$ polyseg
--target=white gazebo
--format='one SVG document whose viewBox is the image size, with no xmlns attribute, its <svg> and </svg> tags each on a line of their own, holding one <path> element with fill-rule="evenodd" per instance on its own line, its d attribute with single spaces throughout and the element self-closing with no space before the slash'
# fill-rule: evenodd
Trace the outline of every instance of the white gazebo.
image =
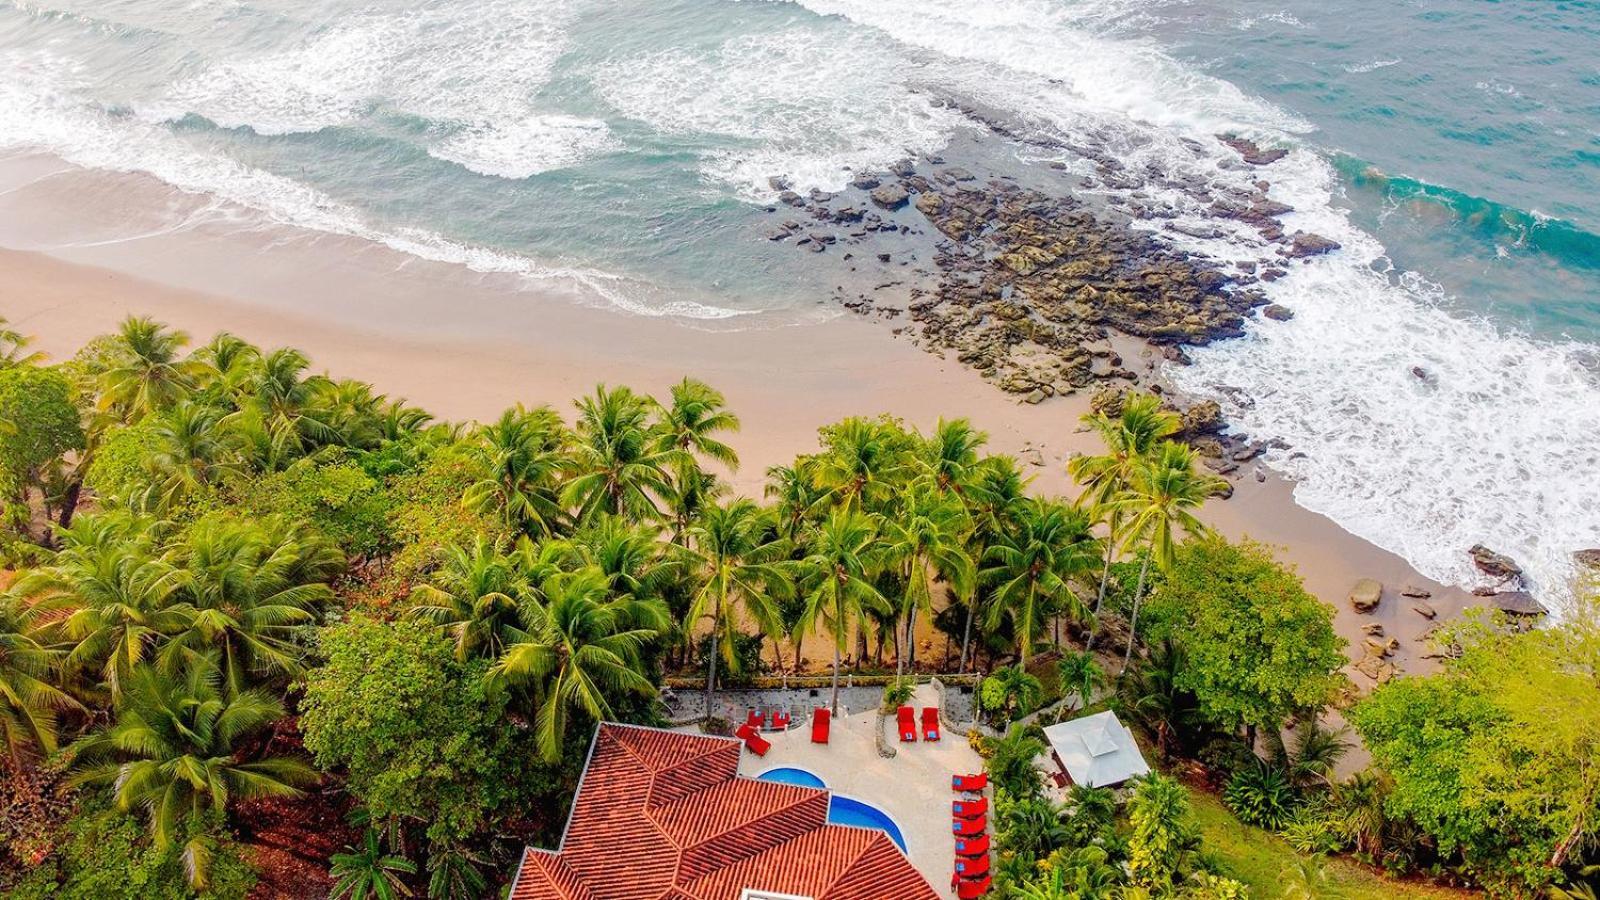
<svg viewBox="0 0 1600 900">
<path fill-rule="evenodd" d="M 1132 778 L 1147 774 L 1150 770 L 1131 733 L 1110 710 L 1046 727 L 1044 731 L 1057 759 L 1074 783 L 1090 787 L 1114 786 Z"/>
</svg>

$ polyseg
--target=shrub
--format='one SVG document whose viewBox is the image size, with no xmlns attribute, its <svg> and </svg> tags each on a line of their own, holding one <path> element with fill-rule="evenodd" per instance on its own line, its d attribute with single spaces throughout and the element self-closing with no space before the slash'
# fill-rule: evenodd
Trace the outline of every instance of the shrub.
<svg viewBox="0 0 1600 900">
<path fill-rule="evenodd" d="M 1223 800 L 1240 820 L 1248 824 L 1274 831 L 1279 830 L 1287 824 L 1297 804 L 1295 793 L 1287 778 L 1281 770 L 1258 759 L 1233 773 L 1223 791 Z"/>
</svg>

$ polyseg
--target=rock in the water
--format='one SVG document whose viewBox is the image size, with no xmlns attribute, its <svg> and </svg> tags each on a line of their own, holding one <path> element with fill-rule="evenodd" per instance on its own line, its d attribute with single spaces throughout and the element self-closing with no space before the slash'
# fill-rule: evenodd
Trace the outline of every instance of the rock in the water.
<svg viewBox="0 0 1600 900">
<path fill-rule="evenodd" d="M 1303 258 L 1327 253 L 1341 248 L 1341 244 L 1323 236 L 1313 233 L 1298 231 L 1291 238 L 1291 246 L 1285 251 L 1286 255 L 1295 258 Z"/>
<path fill-rule="evenodd" d="M 791 190 L 784 190 L 779 195 L 779 200 L 787 205 L 796 207 L 805 205 L 805 201 L 803 197 Z"/>
<path fill-rule="evenodd" d="M 1549 611 L 1526 591 L 1509 591 L 1495 594 L 1490 598 L 1497 609 L 1509 615 L 1527 617 L 1545 616 Z"/>
<path fill-rule="evenodd" d="M 870 195 L 872 201 L 881 208 L 893 210 L 905 206 L 909 200 L 909 194 L 906 189 L 898 184 L 883 185 L 873 190 Z"/>
<path fill-rule="evenodd" d="M 1574 559 L 1580 565 L 1595 569 L 1600 569 L 1600 549 L 1587 549 L 1574 552 Z"/>
<path fill-rule="evenodd" d="M 871 190 L 879 187 L 881 183 L 878 178 L 868 175 L 862 175 L 857 177 L 851 182 L 851 186 L 863 190 Z"/>
<path fill-rule="evenodd" d="M 1478 543 L 1468 550 L 1475 565 L 1480 571 L 1491 577 L 1506 580 L 1522 575 L 1522 570 L 1518 564 L 1508 556 L 1498 553 Z"/>
<path fill-rule="evenodd" d="M 1238 152 L 1245 162 L 1257 166 L 1269 165 L 1283 158 L 1288 155 L 1288 150 L 1279 148 L 1264 150 L 1252 141 L 1241 137 L 1226 135 L 1220 135 L 1218 140 Z"/>
<path fill-rule="evenodd" d="M 1381 582 L 1373 579 L 1365 578 L 1358 581 L 1351 590 L 1349 596 L 1349 602 L 1357 612 L 1369 613 L 1375 610 L 1381 601 L 1383 588 Z"/>
<path fill-rule="evenodd" d="M 1279 304 L 1270 304 L 1261 310 L 1264 317 L 1277 321 L 1287 321 L 1293 318 L 1294 314 L 1292 310 Z"/>
<path fill-rule="evenodd" d="M 1431 620 L 1437 617 L 1437 611 L 1429 604 L 1425 600 L 1419 599 L 1413 599 L 1411 605 L 1412 609 L 1417 613 L 1427 619 Z"/>
</svg>

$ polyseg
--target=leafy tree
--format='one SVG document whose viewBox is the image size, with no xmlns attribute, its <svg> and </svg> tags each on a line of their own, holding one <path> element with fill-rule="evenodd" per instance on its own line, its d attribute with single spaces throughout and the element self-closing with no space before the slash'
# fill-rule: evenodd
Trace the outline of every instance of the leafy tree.
<svg viewBox="0 0 1600 900">
<path fill-rule="evenodd" d="M 283 705 L 259 690 L 234 691 L 223 687 L 218 669 L 202 659 L 174 678 L 147 666 L 135 670 L 114 722 L 107 730 L 78 740 L 70 751 L 84 766 L 76 778 L 83 784 L 114 786 L 116 806 L 123 811 L 144 810 L 157 849 L 167 848 L 186 823 L 202 820 L 207 814 L 224 815 L 232 799 L 299 796 L 298 786 L 316 780 L 315 772 L 295 759 L 271 756 L 243 762 L 239 757 L 244 740 L 285 716 Z M 190 885 L 198 890 L 208 885 L 214 846 L 209 834 L 190 836 L 181 853 Z"/>
<path fill-rule="evenodd" d="M 251 461 L 259 470 L 269 471 L 281 468 L 294 459 L 320 447 L 349 444 L 348 436 L 339 431 L 336 411 L 330 402 L 335 385 L 326 375 L 305 375 L 311 364 L 304 354 L 292 348 L 282 348 L 266 354 L 249 370 L 246 393 L 239 412 L 233 418 L 241 434 L 249 440 Z"/>
<path fill-rule="evenodd" d="M 994 595 L 985 624 L 991 629 L 997 628 L 1001 617 L 1009 614 L 1015 623 L 1021 661 L 1025 667 L 1048 617 L 1063 614 L 1078 620 L 1089 614 L 1072 588 L 1070 581 L 1085 571 L 1098 556 L 1098 544 L 1091 534 L 1088 518 L 1081 510 L 1048 501 L 1032 500 L 1020 508 L 1015 529 L 1004 532 L 986 554 L 991 564 L 980 576 L 993 586 Z"/>
<path fill-rule="evenodd" d="M 310 526 L 358 561 L 380 558 L 399 543 L 392 520 L 397 502 L 395 495 L 342 450 L 331 449 L 287 464 L 284 468 L 247 478 L 233 477 L 227 480 L 227 492 L 236 498 L 241 514 L 255 518 L 277 517 Z"/>
<path fill-rule="evenodd" d="M 1344 642 L 1333 630 L 1333 610 L 1305 590 L 1294 571 L 1279 564 L 1267 547 L 1248 540 L 1235 545 L 1218 536 L 1206 536 L 1178 547 L 1151 601 L 1151 616 L 1159 623 L 1153 635 L 1172 638 L 1184 646 L 1186 664 L 1179 674 L 1178 686 L 1196 695 L 1202 714 L 1224 729 L 1259 728 L 1275 733 L 1296 712 L 1318 708 L 1331 701 L 1343 680 Z"/>
<path fill-rule="evenodd" d="M 740 499 L 728 505 L 709 507 L 701 521 L 690 529 L 690 549 L 699 585 L 686 617 L 688 629 L 702 620 L 709 620 L 711 645 L 707 658 L 706 712 L 711 715 L 719 644 L 730 669 L 737 669 L 735 616 L 741 614 L 774 640 L 782 629 L 776 598 L 790 592 L 781 564 L 786 547 L 781 542 L 770 540 L 769 523 L 759 508 L 750 500 Z"/>
<path fill-rule="evenodd" d="M 1161 572 L 1171 571 L 1178 535 L 1182 531 L 1194 535 L 1204 534 L 1207 528 L 1192 514 L 1206 499 L 1225 490 L 1226 482 L 1219 477 L 1200 474 L 1196 469 L 1196 452 L 1186 446 L 1168 440 L 1136 467 L 1130 488 L 1114 502 L 1114 511 L 1126 518 L 1124 548 L 1130 550 L 1142 543 L 1146 551 L 1135 593 L 1123 670 L 1127 670 L 1136 638 L 1139 606 L 1143 598 L 1149 566 L 1153 560 Z"/>
<path fill-rule="evenodd" d="M 1194 845 L 1196 834 L 1185 789 L 1175 780 L 1158 772 L 1140 779 L 1129 802 L 1128 871 L 1133 883 L 1159 893 L 1171 889 L 1179 879 Z"/>
<path fill-rule="evenodd" d="M 359 846 L 348 846 L 344 852 L 330 856 L 330 873 L 335 880 L 330 897 L 334 900 L 392 900 L 414 895 L 403 876 L 416 874 L 417 866 L 407 858 L 386 852 L 382 846 L 379 832 L 368 827 Z"/>
<path fill-rule="evenodd" d="M 545 604 L 524 604 L 527 638 L 509 646 L 491 673 L 495 683 L 521 688 L 536 705 L 536 740 L 546 761 L 558 760 L 573 712 L 583 713 L 594 722 L 613 718 L 613 701 L 626 695 L 653 696 L 656 688 L 638 670 L 639 650 L 659 632 L 646 628 L 630 628 L 623 611 L 607 603 L 607 584 L 602 572 L 592 567 L 571 573 L 560 573 L 547 578 L 542 588 Z"/>
<path fill-rule="evenodd" d="M 1143 664 L 1123 674 L 1118 680 L 1118 704 L 1121 711 L 1145 728 L 1155 739 L 1158 748 L 1164 757 L 1170 758 L 1187 737 L 1200 729 L 1201 723 L 1198 700 L 1192 692 L 1182 686 L 1182 675 L 1188 668 L 1187 655 L 1182 646 L 1166 640 L 1155 646 Z"/>
<path fill-rule="evenodd" d="M 830 704 L 834 714 L 838 715 L 838 685 L 841 660 L 851 629 L 863 629 L 868 609 L 883 609 L 889 604 L 872 582 L 871 574 L 878 564 L 874 545 L 878 536 L 870 520 L 861 513 L 841 507 L 815 529 L 807 541 L 811 551 L 800 564 L 806 609 L 796 630 L 809 634 L 820 624 L 833 640 L 832 690 Z"/>
<path fill-rule="evenodd" d="M 25 535 L 31 514 L 27 502 L 27 491 L 36 487 L 44 494 L 47 471 L 65 454 L 84 447 L 85 437 L 69 380 L 57 370 L 27 366 L 0 367 L 0 420 L 8 424 L 0 432 L 0 499 L 6 523 Z"/>
</svg>

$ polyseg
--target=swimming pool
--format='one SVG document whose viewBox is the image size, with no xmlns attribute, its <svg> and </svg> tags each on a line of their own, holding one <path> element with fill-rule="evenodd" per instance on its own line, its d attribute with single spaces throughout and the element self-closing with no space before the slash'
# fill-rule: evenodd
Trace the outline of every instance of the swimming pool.
<svg viewBox="0 0 1600 900">
<path fill-rule="evenodd" d="M 904 853 L 907 849 L 904 837 L 892 818 L 874 806 L 852 798 L 831 794 L 827 820 L 834 824 L 877 829 L 885 832 Z M 807 770 L 793 767 L 777 767 L 757 775 L 758 779 L 826 790 L 826 783 L 817 775 Z"/>
</svg>

